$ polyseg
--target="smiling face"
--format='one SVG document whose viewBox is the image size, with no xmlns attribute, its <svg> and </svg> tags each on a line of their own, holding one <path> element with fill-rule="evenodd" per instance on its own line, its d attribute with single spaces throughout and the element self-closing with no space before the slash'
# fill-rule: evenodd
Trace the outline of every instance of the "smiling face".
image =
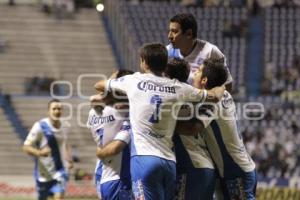
<svg viewBox="0 0 300 200">
<path fill-rule="evenodd" d="M 62 110 L 63 110 L 61 102 L 52 102 L 49 106 L 48 112 L 49 118 L 53 120 L 54 121 L 60 120 L 58 119 L 60 118 L 62 114 Z"/>
<path fill-rule="evenodd" d="M 187 35 L 183 33 L 183 32 L 179 23 L 175 22 L 170 22 L 169 26 L 169 30 L 168 37 L 169 41 L 173 46 L 173 47 L 177 49 L 181 49 L 185 44 L 187 39 Z"/>
</svg>

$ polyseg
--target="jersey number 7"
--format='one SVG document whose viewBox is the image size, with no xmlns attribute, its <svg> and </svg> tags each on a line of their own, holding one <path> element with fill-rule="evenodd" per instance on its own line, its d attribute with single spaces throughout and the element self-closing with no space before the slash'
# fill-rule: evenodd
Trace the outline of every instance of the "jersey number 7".
<svg viewBox="0 0 300 200">
<path fill-rule="evenodd" d="M 151 116 L 149 120 L 149 122 L 153 123 L 157 123 L 159 122 L 160 112 L 160 105 L 162 104 L 162 100 L 160 96 L 159 95 L 155 95 L 151 98 L 150 103 L 151 105 L 155 105 L 155 110 L 153 114 Z"/>
</svg>

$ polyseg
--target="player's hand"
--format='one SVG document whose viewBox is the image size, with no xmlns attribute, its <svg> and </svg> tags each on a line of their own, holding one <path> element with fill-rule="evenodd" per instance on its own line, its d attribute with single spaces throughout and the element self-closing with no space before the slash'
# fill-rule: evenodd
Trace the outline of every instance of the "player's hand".
<svg viewBox="0 0 300 200">
<path fill-rule="evenodd" d="M 51 149 L 47 146 L 43 148 L 39 151 L 38 155 L 42 157 L 46 157 L 50 155 L 51 153 Z"/>
<path fill-rule="evenodd" d="M 225 88 L 224 84 L 223 86 L 215 87 L 210 90 L 208 90 L 207 99 L 207 100 L 212 102 L 216 102 L 220 101 L 224 94 Z"/>
<path fill-rule="evenodd" d="M 97 103 L 102 102 L 104 95 L 103 97 L 102 93 L 94 95 L 93 95 L 89 97 L 90 102 L 93 103 Z"/>
<path fill-rule="evenodd" d="M 221 100 L 222 96 L 223 97 L 225 89 L 226 89 L 224 85 L 223 85 L 219 87 L 216 87 L 214 88 L 215 96 L 218 100 L 218 101 Z"/>
<path fill-rule="evenodd" d="M 109 78 L 110 79 L 116 79 L 117 77 L 117 75 L 119 71 L 118 70 L 114 72 Z"/>
</svg>

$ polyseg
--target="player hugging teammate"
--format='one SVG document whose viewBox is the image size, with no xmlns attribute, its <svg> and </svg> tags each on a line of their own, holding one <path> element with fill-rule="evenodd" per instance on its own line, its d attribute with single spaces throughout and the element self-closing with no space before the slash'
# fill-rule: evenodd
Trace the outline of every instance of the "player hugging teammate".
<svg viewBox="0 0 300 200">
<path fill-rule="evenodd" d="M 99 159 L 96 169 L 96 184 L 100 199 L 125 199 L 168 200 L 178 199 L 195 200 L 212 200 L 215 192 L 217 199 L 234 200 L 255 199 L 256 181 L 255 165 L 247 153 L 237 127 L 236 111 L 233 99 L 229 91 L 225 91 L 225 86 L 230 91 L 232 80 L 225 62 L 225 57 L 217 47 L 209 42 L 197 39 L 197 24 L 195 18 L 189 14 L 179 14 L 170 19 L 169 39 L 170 43 L 167 47 L 158 43 L 145 44 L 140 50 L 140 72 L 123 76 L 113 76 L 108 81 L 101 80 L 95 84 L 95 89 L 101 93 L 91 98 L 92 103 L 98 102 L 106 105 L 97 111 L 92 109 L 89 116 L 88 125 L 92 132 L 97 144 L 96 154 Z M 189 113 L 189 118 L 185 120 L 177 120 L 184 113 Z M 192 104 L 194 108 L 183 106 L 186 102 Z M 124 98 L 125 94 L 129 102 L 123 106 Z M 123 110 L 129 105 L 128 113 Z M 117 96 L 122 97 L 121 105 Z M 220 190 L 214 192 L 217 185 Z M 108 92 L 109 96 L 101 95 Z"/>
</svg>

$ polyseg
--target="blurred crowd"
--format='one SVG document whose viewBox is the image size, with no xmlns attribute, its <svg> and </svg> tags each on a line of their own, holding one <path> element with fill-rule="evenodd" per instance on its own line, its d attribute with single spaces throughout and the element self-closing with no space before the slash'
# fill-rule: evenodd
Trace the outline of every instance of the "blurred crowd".
<svg viewBox="0 0 300 200">
<path fill-rule="evenodd" d="M 26 78 L 25 81 L 25 94 L 28 95 L 49 95 L 50 93 L 50 91 L 51 83 L 56 80 L 55 79 L 51 77 L 43 76 L 33 76 L 35 77 Z"/>
<path fill-rule="evenodd" d="M 291 178 L 292 177 L 300 177 L 300 126 L 298 122 L 300 115 L 300 108 L 296 108 L 294 104 L 287 104 L 284 108 L 278 104 L 267 110 L 264 120 L 258 121 L 250 121 L 243 133 L 244 140 L 246 147 L 256 164 L 259 176 L 272 178 L 277 177 Z"/>
<path fill-rule="evenodd" d="M 273 63 L 268 63 L 266 66 L 265 71 L 265 75 L 264 79 L 262 83 L 262 94 L 270 94 L 279 95 L 284 99 L 288 101 L 294 101 L 294 103 L 300 103 L 300 56 L 298 55 L 299 56 L 295 56 L 293 61 L 291 65 L 289 66 L 283 67 L 278 69 Z"/>
</svg>

